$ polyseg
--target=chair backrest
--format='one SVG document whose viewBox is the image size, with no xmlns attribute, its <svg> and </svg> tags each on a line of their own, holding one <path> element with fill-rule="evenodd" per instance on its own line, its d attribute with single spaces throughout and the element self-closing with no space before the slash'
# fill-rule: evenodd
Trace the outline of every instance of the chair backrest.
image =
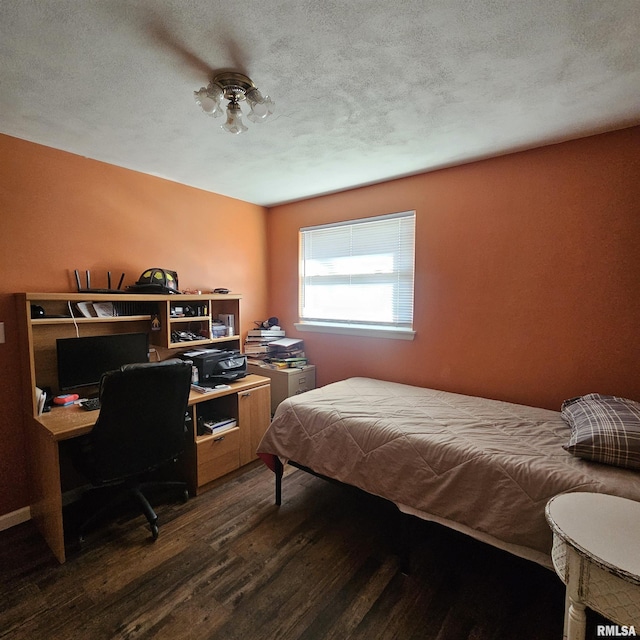
<svg viewBox="0 0 640 640">
<path fill-rule="evenodd" d="M 179 455 L 185 449 L 186 439 L 185 416 L 189 397 L 192 367 L 190 363 L 175 359 L 162 362 L 126 365 L 121 369 L 103 374 L 100 386 L 101 409 L 98 419 L 90 435 L 92 454 L 91 473 L 93 482 L 108 482 L 134 476 L 157 467 Z"/>
</svg>

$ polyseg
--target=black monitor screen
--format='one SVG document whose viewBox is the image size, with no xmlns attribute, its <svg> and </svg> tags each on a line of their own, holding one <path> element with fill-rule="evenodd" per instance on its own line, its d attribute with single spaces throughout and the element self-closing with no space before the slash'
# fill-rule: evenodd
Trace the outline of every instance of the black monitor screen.
<svg viewBox="0 0 640 640">
<path fill-rule="evenodd" d="M 75 388 L 95 385 L 99 384 L 101 376 L 104 372 L 120 368 L 124 364 L 148 362 L 148 333 L 129 333 L 108 335 L 57 339 L 57 357 L 58 379 L 60 390 L 67 391 Z"/>
</svg>

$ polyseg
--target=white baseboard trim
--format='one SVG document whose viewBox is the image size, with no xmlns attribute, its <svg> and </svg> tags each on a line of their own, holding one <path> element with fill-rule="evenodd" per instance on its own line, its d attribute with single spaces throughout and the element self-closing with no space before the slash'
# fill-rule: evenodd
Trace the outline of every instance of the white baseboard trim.
<svg viewBox="0 0 640 640">
<path fill-rule="evenodd" d="M 31 519 L 31 510 L 28 506 L 0 516 L 0 532 L 17 525 L 27 521 Z M 68 505 L 80 499 L 80 498 L 87 487 L 81 487 L 65 492 L 62 496 L 62 503 L 63 507 Z"/>
<path fill-rule="evenodd" d="M 24 507 L 13 512 L 0 516 L 0 531 L 3 531 L 17 525 L 27 521 L 31 519 L 31 514 L 30 507 Z"/>
</svg>

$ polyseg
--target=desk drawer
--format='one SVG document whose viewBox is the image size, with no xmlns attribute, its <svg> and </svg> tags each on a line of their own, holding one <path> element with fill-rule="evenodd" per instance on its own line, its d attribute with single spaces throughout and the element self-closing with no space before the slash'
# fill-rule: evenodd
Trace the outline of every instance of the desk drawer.
<svg viewBox="0 0 640 640">
<path fill-rule="evenodd" d="M 239 468 L 239 453 L 240 449 L 239 428 L 236 427 L 205 439 L 200 439 L 197 443 L 197 485 L 201 486 L 234 470 Z"/>
</svg>

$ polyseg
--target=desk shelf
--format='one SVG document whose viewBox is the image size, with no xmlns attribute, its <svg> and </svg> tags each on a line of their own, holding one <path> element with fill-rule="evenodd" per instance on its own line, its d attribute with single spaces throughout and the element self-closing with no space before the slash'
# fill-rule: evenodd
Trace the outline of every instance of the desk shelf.
<svg viewBox="0 0 640 640">
<path fill-rule="evenodd" d="M 239 334 L 211 338 L 213 321 L 221 314 L 234 316 L 234 327 L 240 327 L 240 303 L 242 296 L 238 294 L 177 294 L 173 295 L 81 292 L 77 293 L 16 293 L 16 299 L 23 346 L 25 379 L 24 390 L 33 395 L 29 412 L 34 418 L 37 414 L 36 408 L 35 387 L 48 387 L 58 395 L 56 339 L 69 337 L 141 332 L 148 333 L 150 346 L 163 359 L 193 348 L 211 346 L 215 348 L 241 350 L 242 341 Z M 77 307 L 78 303 L 111 303 L 118 315 L 84 317 Z M 177 330 L 192 330 L 195 334 L 203 333 L 202 339 L 187 341 L 172 341 L 172 332 Z M 43 308 L 46 317 L 31 317 L 32 304 Z M 183 307 L 188 312 L 176 318 L 176 307 Z"/>
<path fill-rule="evenodd" d="M 62 477 L 59 446 L 67 447 L 63 442 L 90 432 L 100 412 L 88 412 L 76 406 L 56 408 L 47 414 L 37 416 L 35 387 L 48 387 L 58 395 L 56 340 L 79 336 L 93 336 L 140 332 L 148 333 L 150 345 L 159 360 L 173 357 L 177 352 L 208 345 L 230 349 L 241 349 L 240 334 L 171 344 L 171 331 L 195 321 L 205 326 L 210 336 L 212 322 L 219 314 L 232 315 L 234 327 L 240 328 L 240 295 L 227 294 L 193 295 L 100 294 L 84 293 L 18 293 L 16 297 L 20 345 L 25 430 L 29 449 L 31 504 L 31 517 L 59 561 L 65 562 L 64 533 L 62 511 Z M 270 421 L 270 380 L 258 375 L 249 375 L 226 388 L 203 394 L 192 391 L 189 398 L 192 429 L 185 454 L 185 468 L 192 494 L 198 494 L 211 486 L 212 481 L 256 459 L 257 446 Z M 152 312 L 102 317 L 68 317 L 69 308 L 79 302 L 117 302 L 132 311 L 141 311 L 136 305 L 150 305 Z M 225 413 L 236 418 L 236 427 L 227 431 L 198 437 L 195 431 L 198 414 Z M 171 307 L 177 303 L 198 308 L 195 316 L 171 317 Z M 49 317 L 31 318 L 31 305 L 42 306 Z"/>
<path fill-rule="evenodd" d="M 202 321 L 209 321 L 211 316 L 181 316 L 177 317 L 172 315 L 169 319 L 170 324 L 184 323 Z"/>
<path fill-rule="evenodd" d="M 204 338 L 201 340 L 197 340 L 183 341 L 173 342 L 166 347 L 169 349 L 188 349 L 200 346 L 211 345 L 212 341 L 211 339 Z"/>
<path fill-rule="evenodd" d="M 126 322 L 149 321 L 152 316 L 148 315 L 115 316 L 105 317 L 93 317 L 89 318 L 83 317 L 65 317 L 35 318 L 31 319 L 31 323 L 35 326 L 42 325 L 46 325 L 83 324 Z"/>
</svg>

